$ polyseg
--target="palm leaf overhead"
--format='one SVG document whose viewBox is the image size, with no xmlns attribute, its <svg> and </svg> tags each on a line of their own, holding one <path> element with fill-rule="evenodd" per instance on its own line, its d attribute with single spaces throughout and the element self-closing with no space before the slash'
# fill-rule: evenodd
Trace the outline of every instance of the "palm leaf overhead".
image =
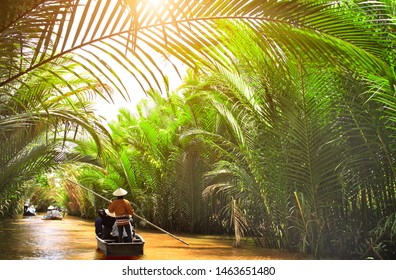
<svg viewBox="0 0 396 280">
<path fill-rule="evenodd" d="M 376 1 L 376 8 L 370 17 L 358 16 L 366 7 L 365 3 L 314 1 L 256 1 L 222 0 L 216 1 L 196 0 L 192 1 L 178 0 L 160 1 L 156 6 L 150 1 L 129 1 L 91 0 L 83 1 L 69 0 L 67 1 L 40 1 L 30 9 L 22 11 L 13 21 L 7 22 L 1 28 L 1 57 L 17 57 L 15 52 L 23 54 L 20 59 L 11 59 L 2 67 L 1 90 L 12 82 L 22 82 L 25 75 L 60 57 L 73 53 L 83 68 L 95 75 L 97 79 L 109 82 L 123 94 L 127 93 L 127 85 L 120 74 L 114 71 L 114 66 L 119 65 L 123 71 L 139 82 L 140 86 L 146 89 L 152 87 L 161 88 L 161 81 L 165 75 L 154 53 L 158 53 L 172 62 L 172 56 L 189 66 L 194 67 L 192 58 L 210 53 L 209 49 L 215 47 L 223 53 L 228 50 L 218 40 L 221 31 L 218 27 L 224 19 L 246 23 L 258 35 L 266 52 L 272 56 L 272 61 L 280 65 L 291 55 L 296 57 L 303 56 L 316 60 L 320 57 L 329 63 L 337 63 L 344 66 L 365 68 L 386 73 L 390 79 L 390 71 L 381 60 L 393 47 L 385 44 L 383 40 L 390 29 L 378 28 L 378 19 L 383 27 L 393 28 L 394 24 L 384 3 Z M 10 53 L 9 42 L 18 37 L 21 43 Z M 350 57 L 360 58 L 351 60 Z M 217 55 L 216 59 L 223 59 Z"/>
</svg>

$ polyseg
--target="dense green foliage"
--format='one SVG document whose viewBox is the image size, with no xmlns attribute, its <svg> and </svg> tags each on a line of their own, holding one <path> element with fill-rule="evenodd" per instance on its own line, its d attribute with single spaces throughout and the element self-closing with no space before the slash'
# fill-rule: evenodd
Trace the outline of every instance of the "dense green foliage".
<svg viewBox="0 0 396 280">
<path fill-rule="evenodd" d="M 163 1 L 163 10 L 147 9 L 149 2 L 139 1 L 101 1 L 97 0 L 78 6 L 75 1 L 40 1 L 30 9 L 11 9 L 1 26 L 0 97 L 0 174 L 1 212 L 12 211 L 21 198 L 29 196 L 39 188 L 23 184 L 44 170 L 55 170 L 64 187 L 62 201 L 72 214 L 94 217 L 96 208 L 105 206 L 106 202 L 90 193 L 80 189 L 68 179 L 75 180 L 109 199 L 113 190 L 121 186 L 129 191 L 128 197 L 140 215 L 168 230 L 185 232 L 235 235 L 235 246 L 243 245 L 243 237 L 252 238 L 259 245 L 291 250 L 321 258 L 395 258 L 396 252 L 395 137 L 395 53 L 396 7 L 393 1 L 218 1 Z M 138 105 L 136 114 L 126 109 L 120 111 L 117 121 L 111 122 L 109 136 L 99 123 L 87 100 L 92 94 L 111 99 L 110 87 L 126 97 L 134 93 L 112 69 L 111 63 L 120 64 L 150 96 Z M 177 58 L 190 68 L 179 90 L 170 91 L 166 76 L 148 48 L 169 59 Z M 36 29 L 26 25 L 34 19 L 41 28 Z M 107 18 L 106 26 L 95 25 L 98 19 Z M 103 4 L 109 9 L 94 14 Z M 94 139 L 80 133 L 80 126 Z M 82 13 L 81 22 L 71 20 Z M 38 13 L 45 8 L 52 13 Z M 89 160 L 96 165 L 80 163 Z"/>
</svg>

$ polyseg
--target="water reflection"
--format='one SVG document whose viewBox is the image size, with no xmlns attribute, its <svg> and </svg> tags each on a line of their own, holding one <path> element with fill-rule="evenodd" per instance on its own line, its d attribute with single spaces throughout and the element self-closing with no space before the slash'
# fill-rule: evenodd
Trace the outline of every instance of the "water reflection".
<svg viewBox="0 0 396 280">
<path fill-rule="evenodd" d="M 203 236 L 192 236 L 184 235 L 179 237 L 188 242 L 188 246 L 173 238 L 163 233 L 138 231 L 145 240 L 144 255 L 137 257 L 107 257 L 97 249 L 94 234 L 94 222 L 68 216 L 63 220 L 41 220 L 42 215 L 31 217 L 19 217 L 15 219 L 0 220 L 0 260 L 85 260 L 118 259 L 163 260 L 249 260 L 276 259 L 296 259 L 295 255 L 273 250 L 253 248 L 236 249 L 232 247 L 232 241 L 223 237 Z"/>
</svg>

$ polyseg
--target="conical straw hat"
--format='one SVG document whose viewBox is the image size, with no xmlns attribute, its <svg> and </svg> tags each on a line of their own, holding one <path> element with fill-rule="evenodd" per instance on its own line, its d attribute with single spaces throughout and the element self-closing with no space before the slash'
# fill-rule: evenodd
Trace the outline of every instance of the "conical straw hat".
<svg viewBox="0 0 396 280">
<path fill-rule="evenodd" d="M 115 213 L 111 213 L 108 209 L 105 209 L 105 213 L 109 216 L 115 218 L 116 217 Z"/>
<path fill-rule="evenodd" d="M 123 196 L 127 194 L 128 192 L 125 190 L 121 188 L 118 188 L 117 190 L 113 192 L 113 195 L 116 196 Z"/>
</svg>

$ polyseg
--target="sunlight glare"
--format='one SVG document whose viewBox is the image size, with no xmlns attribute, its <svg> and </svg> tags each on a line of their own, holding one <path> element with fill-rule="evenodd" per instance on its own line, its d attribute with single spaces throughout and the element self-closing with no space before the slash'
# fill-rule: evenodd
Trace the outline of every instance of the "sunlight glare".
<svg viewBox="0 0 396 280">
<path fill-rule="evenodd" d="M 154 6 L 159 6 L 162 0 L 148 0 L 149 3 Z"/>
</svg>

